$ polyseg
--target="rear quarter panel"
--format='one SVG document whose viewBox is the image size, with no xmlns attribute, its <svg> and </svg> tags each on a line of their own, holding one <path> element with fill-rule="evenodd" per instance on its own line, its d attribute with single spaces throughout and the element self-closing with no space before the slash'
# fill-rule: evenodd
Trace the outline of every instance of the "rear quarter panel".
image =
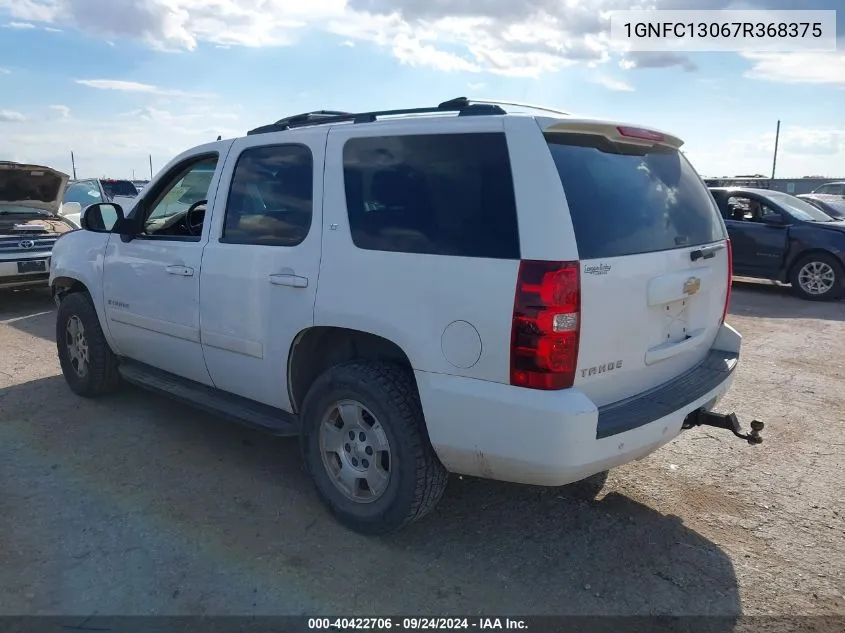
<svg viewBox="0 0 845 633">
<path fill-rule="evenodd" d="M 415 370 L 509 383 L 510 337 L 515 286 L 520 261 L 362 250 L 353 243 L 349 225 L 343 176 L 343 146 L 348 139 L 365 136 L 470 132 L 504 132 L 503 119 L 498 117 L 467 117 L 442 121 L 400 121 L 379 123 L 377 133 L 369 126 L 342 126 L 333 128 L 329 134 L 325 170 L 323 252 L 315 310 L 315 325 L 351 328 L 385 337 L 403 349 Z M 456 366 L 444 356 L 444 346 L 464 347 L 469 358 L 477 345 L 478 359 L 470 366 Z M 514 160 L 514 149 L 510 147 L 515 179 L 519 181 L 526 168 Z M 470 324 L 477 334 L 463 323 L 450 331 L 457 337 L 450 340 L 447 328 L 460 321 Z M 539 256 L 542 251 L 535 249 L 528 252 Z M 524 229 L 520 218 L 520 233 Z"/>
</svg>

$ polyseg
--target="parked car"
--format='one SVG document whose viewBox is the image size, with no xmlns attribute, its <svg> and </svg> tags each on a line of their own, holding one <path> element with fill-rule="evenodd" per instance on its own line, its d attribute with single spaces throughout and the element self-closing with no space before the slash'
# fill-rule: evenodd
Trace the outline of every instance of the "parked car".
<svg viewBox="0 0 845 633">
<path fill-rule="evenodd" d="M 78 227 L 60 215 L 61 200 L 68 178 L 66 174 L 45 166 L 10 162 L 0 162 L 0 288 L 11 288 L 48 285 L 49 265 L 53 247 L 57 239 Z"/>
<path fill-rule="evenodd" d="M 812 300 L 831 300 L 840 298 L 845 290 L 845 223 L 830 216 L 816 206 L 795 196 L 775 191 L 750 188 L 719 188 L 710 189 L 722 213 L 733 245 L 733 270 L 735 275 L 774 280 L 789 284 L 800 297 Z"/>
<path fill-rule="evenodd" d="M 841 220 L 845 219 L 845 198 L 836 195 L 820 194 L 802 194 L 797 197 L 817 207 L 830 216 L 836 219 Z"/>
<path fill-rule="evenodd" d="M 114 202 L 129 210 L 138 194 L 138 190 L 130 180 L 105 179 L 85 179 L 73 181 L 67 186 L 64 197 L 64 202 L 77 202 L 83 209 L 92 204 L 106 202 Z M 79 215 L 68 215 L 71 220 L 78 223 Z"/>
<path fill-rule="evenodd" d="M 845 181 L 836 181 L 827 183 L 816 188 L 810 193 L 816 194 L 829 195 L 833 195 L 845 198 Z"/>
<path fill-rule="evenodd" d="M 740 432 L 737 418 L 712 412 L 733 381 L 742 337 L 725 322 L 730 294 L 730 243 L 713 199 L 681 151 L 682 140 L 655 130 L 587 119 L 507 114 L 499 105 L 460 98 L 429 108 L 369 113 L 305 113 L 253 130 L 246 137 L 209 143 L 183 152 L 160 171 L 128 214 L 115 204 L 93 204 L 82 213 L 83 228 L 57 243 L 50 279 L 58 309 L 57 346 L 63 374 L 73 392 L 88 398 L 112 392 L 124 380 L 282 435 L 299 435 L 305 463 L 321 500 L 345 526 L 369 534 L 392 531 L 427 514 L 442 496 L 449 472 L 528 484 L 560 486 L 588 478 L 598 487 L 608 469 L 648 455 L 691 426 L 707 424 Z"/>
</svg>

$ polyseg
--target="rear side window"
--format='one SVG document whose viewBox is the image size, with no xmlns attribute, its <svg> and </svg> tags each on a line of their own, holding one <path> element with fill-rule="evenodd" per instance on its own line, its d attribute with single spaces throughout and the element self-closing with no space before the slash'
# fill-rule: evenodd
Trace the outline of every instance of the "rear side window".
<svg viewBox="0 0 845 633">
<path fill-rule="evenodd" d="M 303 145 L 292 144 L 256 147 L 244 150 L 238 159 L 235 169 L 227 203 L 222 243 L 257 244 L 281 246 L 296 246 L 306 238 L 312 222 L 313 196 L 313 161 L 310 149 Z"/>
<path fill-rule="evenodd" d="M 684 156 L 678 151 L 657 146 L 644 148 L 626 144 L 617 144 L 599 136 L 579 134 L 549 134 L 547 138 L 549 148 L 560 176 L 570 210 L 580 257 L 584 259 L 605 258 L 660 251 L 700 245 L 717 241 L 725 237 L 722 221 L 709 192 Z"/>
<path fill-rule="evenodd" d="M 346 199 L 353 242 L 359 249 L 499 259 L 518 259 L 520 255 L 513 182 L 505 135 L 501 133 L 471 133 L 372 137 L 347 140 L 343 153 Z"/>
</svg>

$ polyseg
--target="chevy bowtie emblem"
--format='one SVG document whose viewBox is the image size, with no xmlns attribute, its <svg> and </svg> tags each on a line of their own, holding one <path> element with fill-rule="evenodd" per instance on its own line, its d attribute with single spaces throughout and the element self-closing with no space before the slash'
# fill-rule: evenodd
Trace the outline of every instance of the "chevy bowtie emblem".
<svg viewBox="0 0 845 633">
<path fill-rule="evenodd" d="M 683 292 L 687 295 L 692 295 L 699 291 L 701 286 L 701 282 L 700 278 L 696 277 L 691 277 L 686 280 L 683 286 Z"/>
</svg>

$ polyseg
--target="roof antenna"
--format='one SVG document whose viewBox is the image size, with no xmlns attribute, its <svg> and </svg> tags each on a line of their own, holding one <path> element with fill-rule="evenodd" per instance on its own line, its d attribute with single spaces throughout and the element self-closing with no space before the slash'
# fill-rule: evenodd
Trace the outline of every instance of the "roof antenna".
<svg viewBox="0 0 845 633">
<path fill-rule="evenodd" d="M 218 135 L 217 139 L 215 140 L 220 141 L 222 140 L 222 135 Z"/>
</svg>

